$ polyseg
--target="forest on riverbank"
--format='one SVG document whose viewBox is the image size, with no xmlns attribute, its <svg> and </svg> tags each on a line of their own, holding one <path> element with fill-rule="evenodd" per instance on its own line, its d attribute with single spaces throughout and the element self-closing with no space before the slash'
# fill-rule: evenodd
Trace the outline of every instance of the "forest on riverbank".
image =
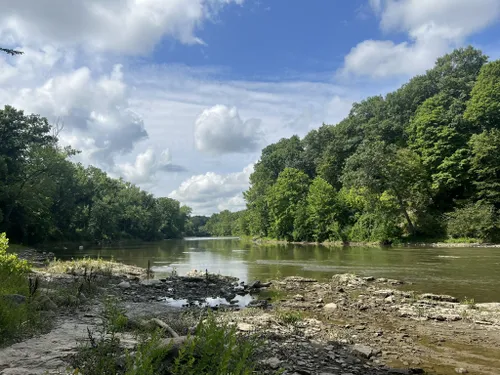
<svg viewBox="0 0 500 375">
<path fill-rule="evenodd" d="M 134 185 L 121 179 L 112 178 L 100 169 L 93 166 L 86 167 L 69 159 L 79 152 L 69 147 L 63 148 L 58 144 L 58 128 L 49 124 L 46 118 L 34 114 L 28 115 L 21 111 L 7 105 L 0 113 L 0 233 L 6 232 L 12 242 L 37 243 L 44 241 L 109 241 L 121 239 L 138 239 L 146 241 L 181 237 L 190 230 L 190 208 L 182 205 L 176 200 L 165 197 L 158 198 Z"/>
<path fill-rule="evenodd" d="M 250 179 L 250 188 L 244 194 L 248 209 L 238 212 L 224 211 L 213 215 L 204 228 L 213 235 L 243 235 L 293 241 L 366 241 L 391 242 L 403 239 L 473 239 L 496 242 L 500 240 L 499 210 L 500 206 L 500 60 L 490 62 L 480 50 L 469 47 L 456 50 L 438 59 L 434 67 L 422 75 L 416 76 L 397 90 L 384 96 L 374 96 L 353 105 L 349 115 L 337 125 L 325 125 L 311 131 L 302 140 L 296 135 L 265 147 Z"/>
</svg>

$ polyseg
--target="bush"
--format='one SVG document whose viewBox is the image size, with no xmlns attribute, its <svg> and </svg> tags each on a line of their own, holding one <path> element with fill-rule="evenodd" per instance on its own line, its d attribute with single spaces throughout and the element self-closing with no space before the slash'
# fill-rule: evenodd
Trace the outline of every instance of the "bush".
<svg viewBox="0 0 500 375">
<path fill-rule="evenodd" d="M 171 375 L 247 375 L 252 374 L 255 368 L 255 355 L 258 347 L 258 343 L 254 338 L 242 336 L 237 334 L 235 326 L 229 326 L 226 324 L 218 324 L 214 316 L 210 313 L 207 319 L 199 325 L 196 332 L 196 336 L 182 347 L 171 371 Z"/>
<path fill-rule="evenodd" d="M 353 241 L 369 241 L 385 243 L 386 242 L 390 243 L 400 238 L 402 234 L 402 229 L 397 224 L 394 218 L 390 218 L 384 215 L 375 213 L 366 213 L 361 215 L 357 221 L 353 226 L 351 230 L 350 239 Z"/>
<path fill-rule="evenodd" d="M 445 215 L 447 226 L 447 234 L 452 238 L 477 238 L 486 241 L 498 241 L 500 238 L 500 232 L 499 227 L 500 221 L 498 217 L 498 213 L 493 205 L 480 202 L 472 204 L 468 204 L 462 208 L 459 208 L 452 212 Z"/>
<path fill-rule="evenodd" d="M 29 295 L 29 287 L 27 275 L 30 270 L 29 264 L 25 260 L 21 260 L 14 254 L 7 253 L 8 243 L 5 232 L 0 235 L 0 334 L 0 345 L 4 345 L 20 336 L 31 329 L 33 324 L 37 322 L 36 313 L 32 310 L 28 299 Z"/>
</svg>

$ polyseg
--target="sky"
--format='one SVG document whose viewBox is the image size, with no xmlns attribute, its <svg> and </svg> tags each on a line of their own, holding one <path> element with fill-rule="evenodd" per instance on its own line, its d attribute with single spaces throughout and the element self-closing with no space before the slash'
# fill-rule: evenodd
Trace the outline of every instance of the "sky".
<svg viewBox="0 0 500 375">
<path fill-rule="evenodd" d="M 61 144 L 70 145 L 82 152 L 74 160 L 101 168 L 114 177 L 121 177 L 158 196 L 170 196 L 191 207 L 194 214 L 208 215 L 226 209 L 235 211 L 246 207 L 241 193 L 249 187 L 248 179 L 263 147 L 294 134 L 301 136 L 325 123 L 334 125 L 347 115 L 352 104 L 367 97 L 393 91 L 410 78 L 431 68 L 438 57 L 458 47 L 472 45 L 483 50 L 492 59 L 500 58 L 500 0 L 36 0 L 0 0 L 0 47 L 24 50 L 21 56 L 0 55 L 0 105 L 11 105 L 28 113 L 37 113 L 64 127 L 59 136 Z"/>
</svg>

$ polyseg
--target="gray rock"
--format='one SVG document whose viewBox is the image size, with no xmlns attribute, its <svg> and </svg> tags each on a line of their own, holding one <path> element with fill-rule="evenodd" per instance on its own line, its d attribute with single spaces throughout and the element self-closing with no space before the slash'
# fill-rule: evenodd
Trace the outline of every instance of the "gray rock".
<svg viewBox="0 0 500 375">
<path fill-rule="evenodd" d="M 146 286 L 152 286 L 157 285 L 161 283 L 161 281 L 157 279 L 151 279 L 147 280 L 142 280 L 140 283 L 141 285 Z"/>
<path fill-rule="evenodd" d="M 370 358 L 373 354 L 374 352 L 372 348 L 366 345 L 359 344 L 355 344 L 352 348 L 352 352 L 356 355 L 365 358 Z"/>
<path fill-rule="evenodd" d="M 268 358 L 262 361 L 261 363 L 268 366 L 273 369 L 275 369 L 275 370 L 279 368 L 281 364 L 281 360 L 280 359 L 276 357 L 271 357 L 273 358 Z"/>
<path fill-rule="evenodd" d="M 46 311 L 55 311 L 59 308 L 58 307 L 47 295 L 42 296 L 36 300 L 36 305 L 39 310 Z"/>
<path fill-rule="evenodd" d="M 1 296 L 2 299 L 6 300 L 11 303 L 16 305 L 20 305 L 26 302 L 26 297 L 22 295 L 16 294 L 11 294 L 7 295 Z"/>
<path fill-rule="evenodd" d="M 123 281 L 119 283 L 118 286 L 119 287 L 123 289 L 127 289 L 131 288 L 131 284 L 130 283 L 126 281 Z"/>
<path fill-rule="evenodd" d="M 239 331 L 248 332 L 253 330 L 254 328 L 254 326 L 250 324 L 241 322 L 237 324 L 237 328 Z"/>
<path fill-rule="evenodd" d="M 460 374 L 464 374 L 468 373 L 468 370 L 464 368 L 455 368 L 455 372 Z"/>
<path fill-rule="evenodd" d="M 304 301 L 304 296 L 303 296 L 299 294 L 298 294 L 293 297 L 296 301 Z"/>
</svg>

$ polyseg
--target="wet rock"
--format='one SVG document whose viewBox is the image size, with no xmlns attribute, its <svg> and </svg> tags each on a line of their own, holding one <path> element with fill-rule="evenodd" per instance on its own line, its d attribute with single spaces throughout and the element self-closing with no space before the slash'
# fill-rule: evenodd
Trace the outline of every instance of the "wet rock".
<svg viewBox="0 0 500 375">
<path fill-rule="evenodd" d="M 438 295 L 430 293 L 425 293 L 419 296 L 421 297 L 419 298 L 442 302 L 450 302 L 454 303 L 458 302 L 458 299 L 452 296 L 446 295 Z"/>
<path fill-rule="evenodd" d="M 257 280 L 249 284 L 248 287 L 250 289 L 258 289 L 268 287 L 271 285 L 271 282 L 263 283 L 261 281 Z"/>
</svg>

